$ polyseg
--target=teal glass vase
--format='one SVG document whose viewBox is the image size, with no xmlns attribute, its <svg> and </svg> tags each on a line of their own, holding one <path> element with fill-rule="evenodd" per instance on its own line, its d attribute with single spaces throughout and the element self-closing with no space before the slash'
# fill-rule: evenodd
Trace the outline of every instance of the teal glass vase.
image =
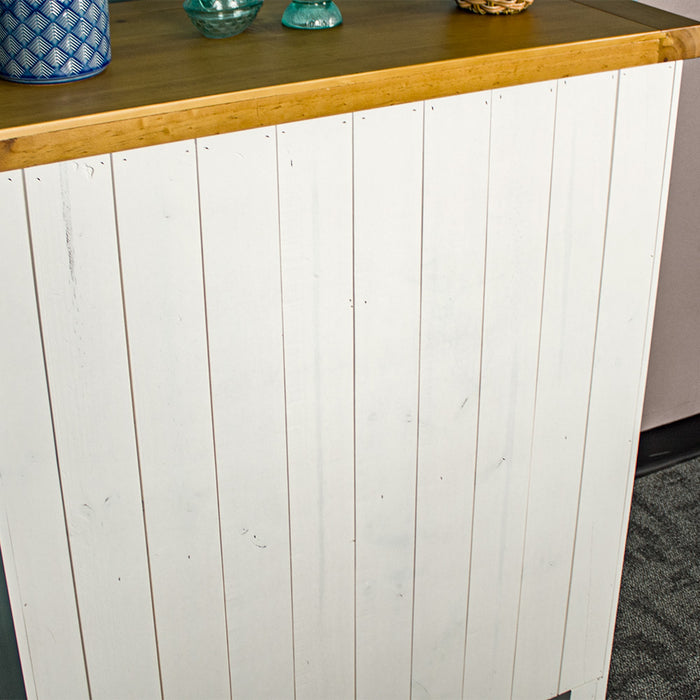
<svg viewBox="0 0 700 700">
<path fill-rule="evenodd" d="M 340 11 L 335 3 L 331 0 L 293 0 L 282 15 L 282 24 L 287 27 L 298 29 L 327 29 L 340 25 L 343 21 Z"/>
<path fill-rule="evenodd" d="M 207 38 L 226 38 L 234 36 L 244 31 L 253 22 L 264 0 L 185 0 L 183 7 L 195 27 Z"/>
</svg>

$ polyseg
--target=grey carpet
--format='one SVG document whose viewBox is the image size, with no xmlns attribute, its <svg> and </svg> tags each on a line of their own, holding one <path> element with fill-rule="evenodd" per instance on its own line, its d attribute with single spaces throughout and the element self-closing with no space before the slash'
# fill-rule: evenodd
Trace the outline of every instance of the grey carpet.
<svg viewBox="0 0 700 700">
<path fill-rule="evenodd" d="M 657 473 L 642 477 L 635 482 L 607 695 L 608 700 L 700 700 L 700 457 Z"/>
</svg>

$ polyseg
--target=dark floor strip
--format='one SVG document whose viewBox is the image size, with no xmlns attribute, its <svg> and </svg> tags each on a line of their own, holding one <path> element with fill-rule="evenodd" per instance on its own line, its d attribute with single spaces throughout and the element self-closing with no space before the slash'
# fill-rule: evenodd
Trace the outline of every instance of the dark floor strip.
<svg viewBox="0 0 700 700">
<path fill-rule="evenodd" d="M 700 413 L 676 422 L 658 427 L 641 433 L 636 470 L 637 477 L 646 475 L 654 472 L 694 458 L 700 455 Z"/>
</svg>

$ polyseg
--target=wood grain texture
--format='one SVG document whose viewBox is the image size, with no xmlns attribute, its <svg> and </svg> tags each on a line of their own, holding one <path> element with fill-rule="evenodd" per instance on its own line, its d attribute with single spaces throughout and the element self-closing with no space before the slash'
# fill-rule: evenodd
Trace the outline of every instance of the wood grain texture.
<svg viewBox="0 0 700 700">
<path fill-rule="evenodd" d="M 426 102 L 425 113 L 420 397 L 412 695 L 415 700 L 426 698 L 459 698 L 461 693 L 467 606 L 469 560 L 478 410 L 487 200 L 491 92 L 485 92 Z M 454 134 L 466 128 L 485 137 L 454 139 Z"/>
<path fill-rule="evenodd" d="M 293 575 L 297 700 L 318 700 L 354 697 L 354 414 L 352 168 L 352 115 L 344 115 L 278 126 L 280 221 L 284 315 L 285 362 L 292 569 Z M 307 148 L 313 142 L 323 143 L 323 148 Z"/>
<path fill-rule="evenodd" d="M 543 309 L 533 447 L 516 656 L 512 695 L 513 699 L 546 698 L 557 696 L 575 530 L 579 488 L 585 445 L 588 405 L 607 211 L 618 75 L 615 71 L 559 81 Z"/>
<path fill-rule="evenodd" d="M 605 694 L 606 686 L 602 680 L 598 679 L 571 690 L 571 695 L 570 700 L 605 700 Z"/>
<path fill-rule="evenodd" d="M 157 697 L 161 695 L 130 388 L 117 246 L 110 158 L 106 156 L 27 169 L 26 182 L 37 286 L 58 458 L 61 475 L 91 691 L 95 698 L 118 698 L 126 696 Z"/>
<path fill-rule="evenodd" d="M 671 29 L 681 27 L 685 24 L 691 24 L 692 20 L 648 5 L 641 2 L 629 2 L 625 0 L 574 0 L 577 2 L 588 7 L 594 8 L 644 25 L 661 29 Z"/>
<path fill-rule="evenodd" d="M 546 653 L 547 693 L 561 653 L 563 569 L 556 571 L 556 595 L 550 594 L 549 561 L 566 559 L 574 524 L 552 499 L 576 502 L 592 330 L 599 284 L 615 75 L 601 74 L 552 83 L 547 82 L 185 141 L 86 161 L 89 167 L 113 165 L 114 197 L 105 196 L 109 175 L 73 163 L 30 169 L 32 173 L 66 173 L 67 190 L 54 182 L 46 209 L 33 205 L 37 243 L 36 272 L 46 325 L 49 378 L 56 389 L 58 455 L 74 454 L 65 502 L 74 502 L 79 478 L 92 494 L 112 475 L 85 474 L 81 446 L 99 463 L 100 447 L 78 433 L 83 423 L 100 433 L 99 416 L 114 426 L 103 441 L 128 464 L 133 501 L 133 451 L 123 445 L 125 392 L 132 381 L 158 639 L 166 698 L 350 698 L 367 699 L 460 697 L 463 682 L 466 698 L 548 697 L 522 665 Z M 638 422 L 668 168 L 668 133 L 675 104 L 667 73 L 679 75 L 675 65 L 626 70 L 619 106 L 588 447 L 569 615 L 572 638 L 560 691 L 577 684 L 582 699 L 600 695 L 630 487 L 631 427 Z M 63 596 L 73 594 L 34 286 L 23 186 L 0 175 L 0 192 L 12 235 L 0 265 L 11 293 L 0 299 L 1 327 L 18 336 L 0 348 L 0 356 L 18 376 L 0 380 L 19 399 L 8 415 L 0 453 L 21 466 L 0 482 L 6 515 L 0 533 L 23 551 L 12 563 L 14 616 L 27 624 L 19 638 L 26 657 L 34 633 L 37 688 L 58 670 L 47 630 L 20 609 L 27 599 L 66 636 L 65 697 L 86 696 L 78 616 Z M 73 251 L 75 297 L 63 206 L 77 201 L 99 221 Z M 116 203 L 130 367 L 123 366 L 125 339 L 115 320 L 118 292 L 111 227 Z M 71 406 L 71 384 L 103 386 L 111 400 L 91 413 Z M 45 560 L 58 571 L 55 599 L 33 583 Z M 547 518 L 526 517 L 527 507 L 557 516 L 556 536 Z M 42 479 L 37 508 L 23 506 L 33 494 L 33 477 Z M 120 391 L 95 369 L 112 366 Z M 70 194 L 74 178 L 93 196 Z M 59 363 L 68 376 L 51 380 Z"/>
<path fill-rule="evenodd" d="M 355 114 L 354 147 L 355 298 L 356 514 L 356 621 L 357 697 L 401 700 L 410 696 L 411 646 L 418 409 L 423 104 L 410 104 Z"/>
<path fill-rule="evenodd" d="M 90 697 L 86 673 L 62 496 L 55 448 L 34 285 L 22 172 L 10 172 L 0 175 L 0 204 L 3 214 L 0 266 L 0 333 L 4 341 L 0 344 L 0 394 L 3 398 L 0 407 L 0 496 L 2 511 L 0 522 L 0 541 L 28 698 L 65 697 L 86 700 Z"/>
<path fill-rule="evenodd" d="M 197 142 L 213 406 L 221 508 L 222 538 L 226 583 L 226 600 L 233 696 L 242 700 L 294 697 L 292 608 L 290 568 L 283 341 L 275 130 L 267 128 L 206 139 Z"/>
<path fill-rule="evenodd" d="M 647 324 L 642 357 L 642 370 L 639 382 L 640 394 L 636 408 L 635 423 L 637 433 L 633 440 L 633 447 L 628 468 L 627 489 L 625 499 L 627 509 L 623 516 L 618 549 L 617 571 L 615 577 L 615 591 L 610 611 L 608 637 L 604 655 L 606 671 L 599 683 L 597 700 L 604 700 L 607 687 L 620 591 L 620 584 L 625 553 L 633 486 L 636 472 L 639 433 L 643 412 L 643 397 L 648 381 L 649 360 L 658 291 L 662 250 L 666 227 L 666 216 L 673 162 L 681 88 L 683 80 L 684 64 L 676 63 L 674 73 L 667 134 L 666 153 L 663 169 L 657 225 L 657 234 L 647 314 Z"/>
<path fill-rule="evenodd" d="M 628 18 L 571 0 L 540 0 L 522 14 L 508 17 L 484 17 L 461 11 L 447 1 L 352 0 L 343 10 L 345 23 L 334 31 L 313 33 L 289 31 L 278 23 L 286 0 L 267 0 L 251 29 L 230 40 L 210 41 L 197 34 L 179 5 L 166 0 L 145 0 L 111 5 L 113 62 L 104 73 L 92 79 L 61 86 L 42 87 L 0 83 L 0 170 L 297 120 L 450 95 L 700 55 L 700 25 L 666 14 Z"/>
<path fill-rule="evenodd" d="M 115 193 L 134 406 L 153 587 L 153 596 L 164 696 L 172 699 L 202 697 L 220 700 L 230 697 L 227 639 L 210 396 L 202 269 L 195 143 L 189 142 L 113 154 Z"/>
<path fill-rule="evenodd" d="M 619 564 L 629 506 L 643 394 L 648 336 L 652 330 L 648 309 L 655 292 L 654 284 L 658 262 L 659 217 L 663 217 L 662 200 L 669 120 L 675 65 L 656 65 L 621 72 L 619 90 L 604 261 L 589 410 L 589 418 L 579 506 L 560 687 L 564 690 L 603 676 L 607 666 L 608 635 L 619 583 Z"/>
<path fill-rule="evenodd" d="M 514 662 L 537 377 L 539 337 L 546 249 L 556 85 L 554 81 L 494 92 L 492 110 L 481 382 L 465 667 L 463 696 L 468 700 L 493 700 L 511 695 L 511 673 Z"/>
</svg>

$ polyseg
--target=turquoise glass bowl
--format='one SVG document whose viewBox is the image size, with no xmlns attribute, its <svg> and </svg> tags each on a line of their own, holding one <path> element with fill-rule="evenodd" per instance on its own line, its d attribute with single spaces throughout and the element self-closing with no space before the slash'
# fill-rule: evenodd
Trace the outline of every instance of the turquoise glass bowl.
<svg viewBox="0 0 700 700">
<path fill-rule="evenodd" d="M 263 3 L 262 0 L 185 0 L 183 7 L 193 24 L 206 38 L 227 38 L 241 33 L 252 23 Z"/>
<path fill-rule="evenodd" d="M 71 82 L 92 76 L 105 69 L 111 59 L 108 5 L 107 0 L 0 0 L 0 76 L 11 81 L 34 84 L 45 84 Z"/>
<path fill-rule="evenodd" d="M 282 24 L 290 28 L 303 29 L 327 29 L 340 25 L 343 20 L 339 9 L 332 0 L 293 0 L 286 9 L 282 17 Z"/>
</svg>

